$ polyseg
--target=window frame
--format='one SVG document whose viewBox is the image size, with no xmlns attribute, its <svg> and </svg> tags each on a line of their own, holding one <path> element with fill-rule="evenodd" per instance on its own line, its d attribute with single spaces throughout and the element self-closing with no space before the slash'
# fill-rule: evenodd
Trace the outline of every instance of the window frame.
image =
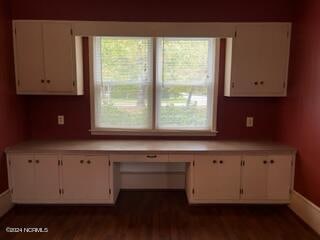
<svg viewBox="0 0 320 240">
<path fill-rule="evenodd" d="M 94 72 L 94 40 L 95 36 L 88 36 L 89 54 L 89 70 L 90 92 L 90 106 L 91 130 L 90 128 L 91 135 L 116 135 L 139 136 L 214 136 L 218 133 L 217 128 L 218 85 L 219 81 L 220 50 L 220 38 L 214 37 L 175 37 L 178 38 L 215 38 L 215 48 L 211 48 L 214 60 L 213 63 L 214 73 L 212 76 L 212 88 L 211 125 L 211 129 L 206 130 L 192 129 L 156 129 L 157 115 L 157 110 L 156 110 L 158 99 L 157 95 L 159 91 L 156 86 L 157 82 L 157 58 L 158 46 L 157 44 L 158 38 L 166 38 L 166 36 L 143 36 L 148 38 L 152 38 L 152 58 L 153 62 L 152 67 L 152 92 L 151 115 L 152 129 L 135 129 L 113 128 L 103 128 L 95 126 L 95 104 L 96 100 L 95 89 L 96 86 Z M 136 36 L 120 36 L 123 37 L 133 38 Z M 176 38 L 174 37 L 168 36 L 168 38 Z M 109 38 L 114 36 L 105 36 Z M 101 35 L 96 37 L 102 37 Z"/>
</svg>

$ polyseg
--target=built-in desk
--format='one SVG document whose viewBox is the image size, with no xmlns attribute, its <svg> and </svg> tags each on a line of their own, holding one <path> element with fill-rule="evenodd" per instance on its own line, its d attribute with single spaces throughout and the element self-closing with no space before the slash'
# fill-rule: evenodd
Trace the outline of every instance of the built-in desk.
<svg viewBox="0 0 320 240">
<path fill-rule="evenodd" d="M 294 163 L 296 151 L 290 147 L 274 143 L 258 142 L 223 141 L 187 141 L 141 140 L 87 140 L 83 141 L 32 141 L 21 143 L 6 150 L 7 154 L 9 185 L 14 203 L 91 203 L 114 204 L 116 200 L 121 187 L 120 178 L 120 164 L 125 163 L 185 163 L 185 188 L 189 203 L 288 203 L 290 199 L 290 194 L 293 184 Z"/>
</svg>

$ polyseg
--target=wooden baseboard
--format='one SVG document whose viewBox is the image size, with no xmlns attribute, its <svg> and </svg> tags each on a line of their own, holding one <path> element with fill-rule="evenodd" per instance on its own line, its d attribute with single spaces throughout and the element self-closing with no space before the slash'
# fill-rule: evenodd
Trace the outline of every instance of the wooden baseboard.
<svg viewBox="0 0 320 240">
<path fill-rule="evenodd" d="M 0 195 L 0 217 L 1 217 L 7 213 L 14 205 L 11 200 L 11 198 L 9 190 L 7 190 L 1 194 Z"/>
<path fill-rule="evenodd" d="M 293 211 L 304 221 L 319 234 L 320 234 L 320 208 L 307 199 L 297 192 L 293 190 L 291 198 L 291 202 L 289 206 L 292 211 Z"/>
</svg>

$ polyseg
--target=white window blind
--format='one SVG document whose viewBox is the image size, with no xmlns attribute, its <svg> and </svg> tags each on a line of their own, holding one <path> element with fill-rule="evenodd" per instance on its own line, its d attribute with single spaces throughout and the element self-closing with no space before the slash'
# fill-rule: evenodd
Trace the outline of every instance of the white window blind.
<svg viewBox="0 0 320 240">
<path fill-rule="evenodd" d="M 211 132 L 215 130 L 213 122 L 214 117 L 214 85 L 216 50 L 216 38 L 166 38 L 132 37 L 93 37 L 93 65 L 94 93 L 92 98 L 94 102 L 93 130 L 100 131 L 110 131 L 125 130 L 155 133 L 153 132 L 192 131 Z"/>
<path fill-rule="evenodd" d="M 95 124 L 97 128 L 128 129 L 150 129 L 152 125 L 152 94 L 152 38 L 109 37 L 94 37 L 94 65 L 95 93 Z"/>
<path fill-rule="evenodd" d="M 158 92 L 157 101 L 157 125 L 159 129 L 175 129 L 198 130 L 210 130 L 212 126 L 213 90 L 214 60 L 215 40 L 203 38 L 158 38 L 157 87 Z"/>
</svg>

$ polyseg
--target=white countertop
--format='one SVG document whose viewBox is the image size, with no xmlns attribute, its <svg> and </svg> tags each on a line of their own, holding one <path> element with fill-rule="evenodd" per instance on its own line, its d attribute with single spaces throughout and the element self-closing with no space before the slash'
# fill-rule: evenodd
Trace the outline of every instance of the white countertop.
<svg viewBox="0 0 320 240">
<path fill-rule="evenodd" d="M 289 153 L 295 153 L 297 149 L 288 146 L 273 142 L 245 141 L 222 141 L 182 140 L 60 140 L 54 141 L 26 141 L 6 149 L 6 153 L 34 153 L 81 152 L 246 152 L 266 152 Z"/>
</svg>

